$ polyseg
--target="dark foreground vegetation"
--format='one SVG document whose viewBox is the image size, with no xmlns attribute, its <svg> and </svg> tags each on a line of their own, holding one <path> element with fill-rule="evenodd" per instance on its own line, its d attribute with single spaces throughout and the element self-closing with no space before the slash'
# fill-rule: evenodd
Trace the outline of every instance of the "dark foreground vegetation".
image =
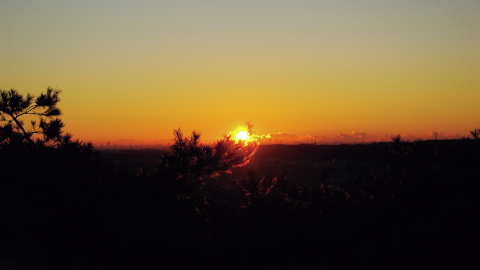
<svg viewBox="0 0 480 270">
<path fill-rule="evenodd" d="M 362 170 L 355 181 L 340 186 L 325 182 L 310 186 L 293 184 L 287 173 L 263 175 L 252 171 L 232 189 L 220 191 L 214 177 L 227 173 L 233 168 L 244 166 L 254 155 L 258 145 L 237 143 L 227 136 L 211 147 L 200 144 L 200 134 L 193 132 L 189 139 L 176 129 L 172 152 L 159 156 L 157 169 L 151 171 L 140 168 L 136 171 L 119 169 L 93 149 L 92 145 L 72 140 L 71 136 L 62 132 L 63 125 L 58 117 L 61 113 L 56 107 L 59 92 L 50 90 L 41 98 L 36 100 L 21 95 L 14 91 L 1 91 L 0 110 L 5 121 L 0 130 L 0 269 L 103 269 L 161 267 L 207 266 L 211 268 L 252 268 L 285 269 L 358 267 L 363 266 L 389 268 L 399 265 L 429 266 L 450 263 L 459 266 L 472 261 L 477 252 L 475 233 L 479 226 L 479 215 L 480 143 L 478 130 L 472 131 L 472 137 L 456 141 L 434 142 L 404 142 L 398 135 L 389 142 L 370 146 L 379 159 L 388 163 L 390 170 L 381 174 Z M 31 111 L 42 117 L 39 125 L 28 130 L 18 116 L 36 105 Z M 222 203 L 221 196 L 237 196 L 233 206 Z M 272 189 L 278 190 L 279 196 L 272 196 Z"/>
</svg>

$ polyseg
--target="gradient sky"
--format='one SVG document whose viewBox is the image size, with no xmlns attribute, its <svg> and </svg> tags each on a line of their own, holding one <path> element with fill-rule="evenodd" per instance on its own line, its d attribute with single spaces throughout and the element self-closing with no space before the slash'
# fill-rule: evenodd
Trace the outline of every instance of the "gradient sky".
<svg viewBox="0 0 480 270">
<path fill-rule="evenodd" d="M 257 134 L 288 132 L 300 135 L 333 136 L 339 133 L 366 132 L 369 138 L 376 138 L 386 133 L 425 136 L 431 131 L 466 134 L 480 125 L 480 0 L 434 1 L 365 1 L 359 0 L 337 1 L 226 1 L 100 1 L 41 1 L 1 0 L 0 5 L 0 88 L 40 94 L 49 86 L 63 90 L 59 106 L 63 111 L 65 130 L 82 140 L 99 141 L 125 139 L 151 139 L 171 138 L 173 129 L 181 126 L 185 134 L 194 129 L 203 132 L 204 141 L 238 129 L 246 119 L 255 122 Z"/>
</svg>

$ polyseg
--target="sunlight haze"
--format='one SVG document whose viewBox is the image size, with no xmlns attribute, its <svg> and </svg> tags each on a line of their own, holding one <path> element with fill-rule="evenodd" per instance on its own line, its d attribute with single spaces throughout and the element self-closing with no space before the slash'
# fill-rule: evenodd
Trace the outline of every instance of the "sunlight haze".
<svg viewBox="0 0 480 270">
<path fill-rule="evenodd" d="M 480 127 L 480 79 L 480 1 L 210 1 L 5 1 L 0 2 L 0 61 L 0 89 L 15 89 L 24 94 L 45 92 L 48 86 L 62 90 L 60 106 L 66 130 L 80 140 L 100 142 L 128 139 L 147 140 L 170 139 L 174 128 L 181 127 L 185 134 L 195 130 L 202 132 L 202 141 L 211 141 L 239 128 L 248 120 L 255 122 L 254 135 L 270 138 L 287 134 L 292 141 L 335 140 L 347 135 L 358 140 L 380 140 L 385 133 L 428 137 L 432 131 L 453 137 L 467 135 L 469 130 Z"/>
</svg>

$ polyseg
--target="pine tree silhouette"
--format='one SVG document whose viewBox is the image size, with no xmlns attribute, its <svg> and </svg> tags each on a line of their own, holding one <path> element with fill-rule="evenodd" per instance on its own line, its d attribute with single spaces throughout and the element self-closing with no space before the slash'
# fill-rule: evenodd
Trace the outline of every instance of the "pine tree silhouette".
<svg viewBox="0 0 480 270">
<path fill-rule="evenodd" d="M 21 94 L 15 89 L 8 90 L 0 90 L 0 121 L 7 122 L 0 127 L 0 143 L 10 139 L 24 140 L 30 143 L 34 143 L 33 135 L 39 135 L 42 136 L 35 141 L 38 143 L 45 143 L 55 145 L 63 143 L 71 139 L 71 135 L 62 135 L 62 129 L 64 125 L 60 118 L 61 110 L 56 106 L 60 100 L 59 95 L 62 90 L 54 90 L 48 87 L 46 94 L 42 93 L 36 98 L 29 93 L 25 96 Z M 36 120 L 31 120 L 28 130 L 22 118 L 29 115 L 39 117 L 39 122 Z"/>
</svg>

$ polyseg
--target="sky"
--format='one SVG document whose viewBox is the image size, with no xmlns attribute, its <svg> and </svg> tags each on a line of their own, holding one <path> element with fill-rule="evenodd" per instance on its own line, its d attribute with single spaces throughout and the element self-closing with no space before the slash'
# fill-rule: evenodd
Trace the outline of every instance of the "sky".
<svg viewBox="0 0 480 270">
<path fill-rule="evenodd" d="M 195 1 L 191 0 L 157 1 L 88 0 L 80 1 L 44 1 L 1 0 L 0 5 L 0 90 L 16 89 L 21 93 L 41 94 L 49 87 L 62 90 L 60 106 L 66 131 L 82 141 L 102 142 L 132 139 L 147 141 L 173 139 L 173 130 L 180 127 L 186 135 L 193 130 L 202 132 L 203 141 L 214 140 L 229 132 L 238 132 L 247 119 L 256 124 L 254 132 L 259 136 L 287 141 L 330 140 L 380 140 L 392 134 L 401 134 L 407 138 L 431 137 L 434 131 L 446 138 L 465 136 L 480 124 L 480 0 L 441 1 L 419 0 L 387 1 L 343 0 L 329 1 L 267 1 L 259 0 L 227 1 Z"/>
</svg>

